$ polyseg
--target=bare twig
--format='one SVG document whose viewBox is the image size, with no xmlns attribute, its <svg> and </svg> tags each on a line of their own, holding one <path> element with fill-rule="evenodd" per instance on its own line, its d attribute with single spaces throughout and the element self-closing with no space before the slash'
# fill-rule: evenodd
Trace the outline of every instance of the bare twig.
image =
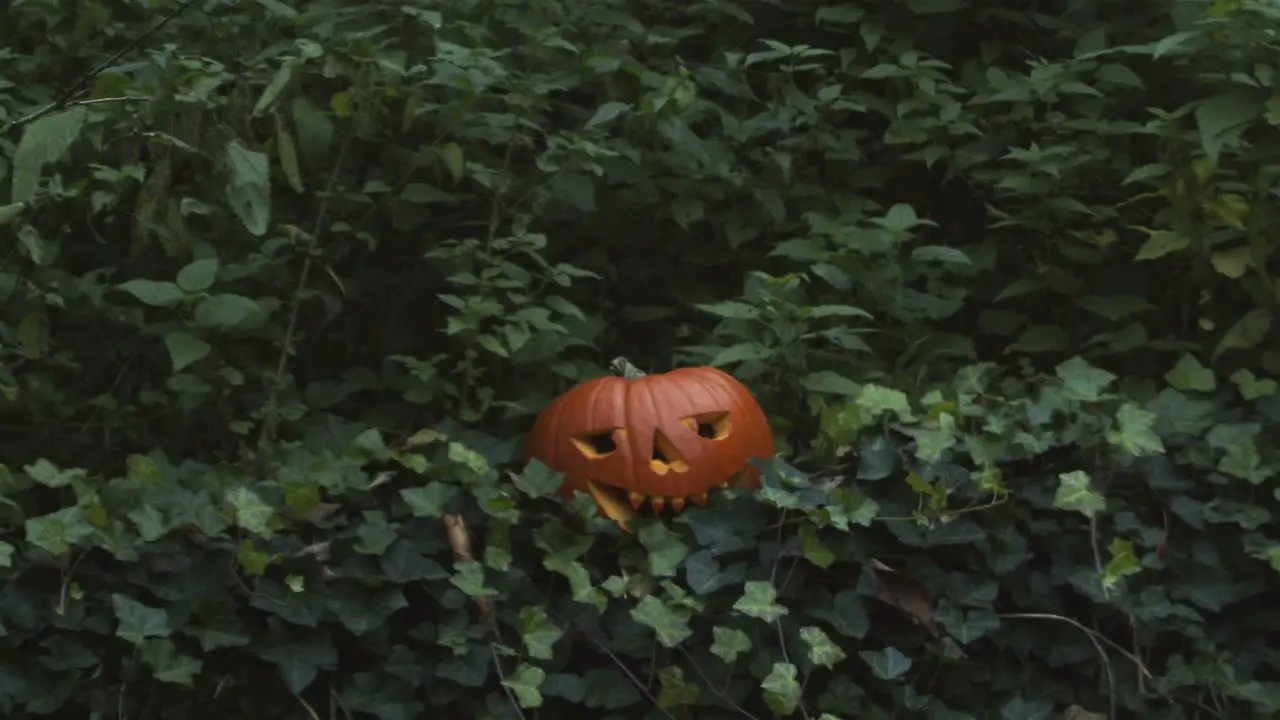
<svg viewBox="0 0 1280 720">
<path fill-rule="evenodd" d="M 512 691 L 505 683 L 506 678 L 499 660 L 497 650 L 494 643 L 490 643 L 491 658 L 501 686 L 517 716 L 521 720 L 527 720 Z"/>
<path fill-rule="evenodd" d="M 16 127 L 27 124 L 73 103 L 79 94 L 100 75 L 127 54 L 132 52 L 195 4 L 196 0 L 183 0 L 176 7 L 149 29 L 135 38 L 92 70 L 79 78 L 63 92 L 58 99 L 33 113 L 8 123 L 0 130 L 0 135 Z M 89 104 L 83 100 L 77 104 Z"/>
<path fill-rule="evenodd" d="M 668 710 L 660 705 L 650 691 L 618 657 L 602 643 L 594 637 L 588 637 L 593 645 L 612 660 L 617 667 L 621 670 L 651 705 L 656 708 L 669 720 L 678 720 Z"/>
<path fill-rule="evenodd" d="M 263 448 L 275 439 L 278 419 L 275 408 L 288 364 L 300 315 L 301 297 L 306 288 L 313 263 L 313 257 L 336 183 L 352 141 L 349 135 L 344 141 L 326 186 L 305 250 L 303 264 L 290 303 L 289 317 L 281 343 L 281 350 L 277 362 L 271 387 L 266 404 L 268 411 L 264 416 L 259 436 L 259 447 Z"/>
</svg>

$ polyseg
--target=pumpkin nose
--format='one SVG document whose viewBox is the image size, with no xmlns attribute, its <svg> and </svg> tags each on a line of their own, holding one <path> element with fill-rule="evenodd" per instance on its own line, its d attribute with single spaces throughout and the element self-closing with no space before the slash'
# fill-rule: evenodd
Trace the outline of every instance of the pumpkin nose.
<svg viewBox="0 0 1280 720">
<path fill-rule="evenodd" d="M 659 430 L 655 429 L 650 467 L 657 475 L 665 475 L 669 472 L 683 473 L 689 470 L 687 459 L 683 457 L 675 445 Z"/>
</svg>

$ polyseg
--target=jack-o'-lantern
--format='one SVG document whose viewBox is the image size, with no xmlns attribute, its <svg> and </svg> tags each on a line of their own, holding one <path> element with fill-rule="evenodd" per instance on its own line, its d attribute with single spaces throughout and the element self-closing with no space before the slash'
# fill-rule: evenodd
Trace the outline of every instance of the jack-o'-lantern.
<svg viewBox="0 0 1280 720">
<path fill-rule="evenodd" d="M 558 493 L 570 498 L 575 490 L 590 493 L 601 511 L 625 529 L 633 514 L 647 505 L 657 514 L 668 508 L 678 513 L 690 502 L 706 505 L 709 492 L 724 487 L 759 487 L 759 471 L 748 461 L 752 458 L 769 458 L 775 453 L 774 438 L 765 414 L 748 389 L 727 373 L 708 367 L 694 367 L 635 378 L 603 377 L 582 383 L 557 398 L 542 411 L 525 441 L 525 461 L 535 458 L 566 476 Z"/>
</svg>

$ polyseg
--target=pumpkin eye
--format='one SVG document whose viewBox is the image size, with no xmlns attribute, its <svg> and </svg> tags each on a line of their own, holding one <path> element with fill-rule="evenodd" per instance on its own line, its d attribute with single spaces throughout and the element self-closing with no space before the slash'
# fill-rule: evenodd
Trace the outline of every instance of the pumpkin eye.
<svg viewBox="0 0 1280 720">
<path fill-rule="evenodd" d="M 710 413 L 698 415 L 685 419 L 684 424 L 697 432 L 698 435 L 706 439 L 719 440 L 726 438 L 731 434 L 732 426 L 731 413 L 725 412 L 723 413 Z"/>
<path fill-rule="evenodd" d="M 589 434 L 580 438 L 573 438 L 572 442 L 582 454 L 590 458 L 601 458 L 607 456 L 617 449 L 617 443 L 614 438 L 614 432 L 599 432 Z"/>
</svg>

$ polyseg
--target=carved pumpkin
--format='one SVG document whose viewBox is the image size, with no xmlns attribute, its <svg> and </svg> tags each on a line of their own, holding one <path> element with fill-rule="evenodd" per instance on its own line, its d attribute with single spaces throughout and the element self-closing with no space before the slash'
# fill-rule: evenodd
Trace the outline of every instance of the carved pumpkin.
<svg viewBox="0 0 1280 720">
<path fill-rule="evenodd" d="M 668 508 L 678 513 L 690 502 L 706 504 L 709 492 L 722 487 L 759 487 L 759 472 L 748 459 L 772 457 L 775 449 L 771 428 L 762 410 L 747 388 L 725 372 L 709 367 L 694 367 L 635 378 L 601 377 L 576 386 L 554 400 L 540 414 L 526 439 L 525 461 L 535 458 L 566 476 L 558 493 L 570 498 L 575 490 L 590 493 L 603 513 L 627 530 L 627 521 L 646 504 L 657 514 Z"/>
</svg>

